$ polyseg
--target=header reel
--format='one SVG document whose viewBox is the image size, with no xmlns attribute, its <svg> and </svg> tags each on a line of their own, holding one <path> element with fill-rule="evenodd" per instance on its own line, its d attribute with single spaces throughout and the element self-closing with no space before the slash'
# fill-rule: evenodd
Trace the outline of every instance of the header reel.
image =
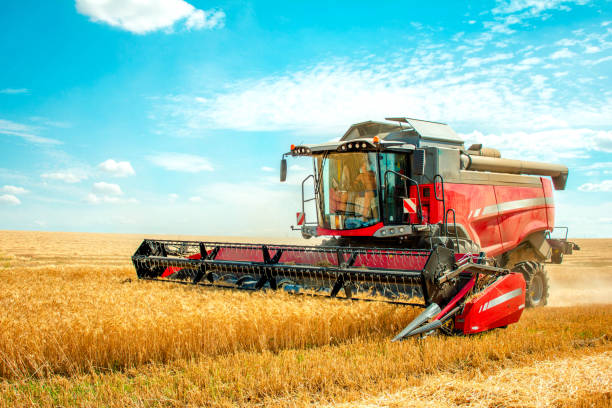
<svg viewBox="0 0 612 408">
<path fill-rule="evenodd" d="M 355 300 L 377 301 L 425 308 L 424 312 L 395 337 L 394 341 L 417 334 L 424 334 L 440 328 L 452 318 L 460 333 L 476 332 L 507 325 L 509 320 L 517 321 L 524 305 L 524 281 L 521 275 L 479 263 L 484 259 L 470 254 L 458 255 L 442 245 L 429 250 L 420 249 L 416 250 L 389 248 L 326 247 L 159 240 L 144 240 L 132 258 L 139 278 L 242 290 L 284 290 L 292 294 L 343 298 Z M 510 276 L 514 290 L 519 289 L 518 304 L 513 309 L 489 307 L 484 314 L 473 307 L 475 300 L 489 293 L 503 295 L 498 288 L 508 286 Z M 468 330 L 464 328 L 466 320 L 472 324 Z M 465 316 L 468 305 L 473 312 Z M 463 316 L 463 322 L 459 322 L 457 316 Z M 472 294 L 478 295 L 467 301 Z"/>
</svg>

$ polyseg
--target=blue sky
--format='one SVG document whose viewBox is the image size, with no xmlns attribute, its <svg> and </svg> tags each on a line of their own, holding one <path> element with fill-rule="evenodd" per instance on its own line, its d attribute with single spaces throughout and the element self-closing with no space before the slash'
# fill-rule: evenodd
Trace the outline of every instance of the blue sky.
<svg viewBox="0 0 612 408">
<path fill-rule="evenodd" d="M 574 236 L 612 236 L 612 3 L 608 1 L 518 0 L 484 1 L 474 5 L 451 1 L 428 5 L 418 2 L 273 2 L 153 0 L 87 0 L 47 2 L 21 0 L 2 2 L 0 56 L 0 229 L 9 229 L 192 234 L 294 236 L 288 229 L 300 204 L 299 183 L 312 164 L 306 160 L 291 162 L 289 183 L 278 183 L 278 162 L 291 143 L 315 143 L 336 138 L 352 123 L 389 116 L 406 116 L 447 122 L 468 141 L 499 148 L 505 157 L 565 163 L 571 169 L 567 191 L 556 192 L 558 225 L 569 225 Z"/>
</svg>

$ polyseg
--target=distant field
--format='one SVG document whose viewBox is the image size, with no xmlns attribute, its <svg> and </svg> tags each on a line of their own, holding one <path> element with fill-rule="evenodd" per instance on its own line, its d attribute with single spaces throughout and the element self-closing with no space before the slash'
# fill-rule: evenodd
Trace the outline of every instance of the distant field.
<svg viewBox="0 0 612 408">
<path fill-rule="evenodd" d="M 460 406 L 531 407 L 610 406 L 612 389 L 612 240 L 577 240 L 583 249 L 566 258 L 563 265 L 547 265 L 551 280 L 550 307 L 526 311 L 518 325 L 473 337 L 433 337 L 390 344 L 390 338 L 411 320 L 416 310 L 389 305 L 294 297 L 286 294 L 246 293 L 137 281 L 129 258 L 144 236 L 130 235 L 23 232 L 1 231 L 0 244 L 0 406 L 56 405 L 105 406 L 269 406 L 339 404 L 346 406 Z M 284 242 L 292 240 L 230 239 L 234 241 Z"/>
</svg>

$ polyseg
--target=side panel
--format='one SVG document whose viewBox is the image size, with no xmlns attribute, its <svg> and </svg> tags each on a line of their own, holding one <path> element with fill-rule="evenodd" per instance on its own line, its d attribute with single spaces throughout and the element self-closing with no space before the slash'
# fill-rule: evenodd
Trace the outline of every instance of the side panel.
<svg viewBox="0 0 612 408">
<path fill-rule="evenodd" d="M 554 229 L 555 221 L 555 209 L 553 195 L 553 188 L 551 180 L 547 178 L 542 177 L 540 178 L 545 196 L 548 230 L 552 231 Z"/>
<path fill-rule="evenodd" d="M 494 186 L 495 194 L 497 198 L 497 206 L 502 243 L 504 251 L 512 250 L 529 235 L 535 232 L 548 229 L 548 221 L 546 203 L 543 189 L 541 188 L 502 186 Z"/>
<path fill-rule="evenodd" d="M 477 297 L 467 302 L 462 313 L 455 318 L 455 327 L 460 330 L 465 334 L 471 334 L 509 325 L 518 321 L 524 309 L 525 303 L 525 282 L 521 273 L 511 273 L 498 280 L 486 289 Z"/>
<path fill-rule="evenodd" d="M 456 222 L 459 226 L 463 226 L 473 241 L 478 243 L 487 256 L 497 256 L 503 252 L 499 227 L 494 186 L 488 185 L 455 184 L 445 183 L 446 210 L 454 209 L 456 216 Z M 435 214 L 432 210 L 431 220 L 435 222 L 442 219 L 442 204 L 437 202 Z M 448 223 L 452 224 L 452 214 L 449 215 Z M 485 212 L 485 208 L 490 210 Z"/>
</svg>

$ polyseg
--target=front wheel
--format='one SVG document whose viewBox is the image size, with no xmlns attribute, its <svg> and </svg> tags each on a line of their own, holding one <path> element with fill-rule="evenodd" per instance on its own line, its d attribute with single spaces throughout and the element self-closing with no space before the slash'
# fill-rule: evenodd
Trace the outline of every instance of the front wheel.
<svg viewBox="0 0 612 408">
<path fill-rule="evenodd" d="M 519 272 L 523 274 L 526 284 L 525 307 L 538 307 L 546 305 L 549 294 L 549 280 L 543 265 L 532 261 L 524 261 L 516 264 L 513 268 L 513 272 Z"/>
</svg>

